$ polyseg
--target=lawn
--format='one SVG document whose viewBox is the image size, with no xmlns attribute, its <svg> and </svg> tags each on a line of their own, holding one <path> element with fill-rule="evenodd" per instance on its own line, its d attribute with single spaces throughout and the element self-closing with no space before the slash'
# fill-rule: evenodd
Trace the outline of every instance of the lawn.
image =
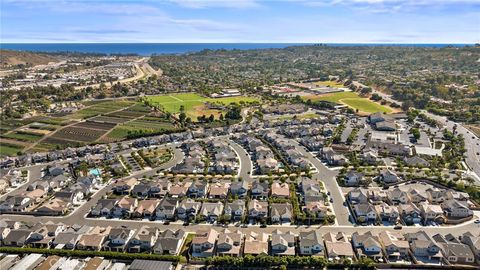
<svg viewBox="0 0 480 270">
<path fill-rule="evenodd" d="M 340 104 L 344 104 L 354 109 L 358 109 L 361 112 L 366 113 L 383 112 L 390 113 L 393 111 L 388 107 L 384 106 L 374 102 L 366 98 L 361 98 L 356 92 L 352 92 L 342 92 L 327 94 L 319 95 L 315 95 L 305 96 L 304 99 L 310 99 L 313 101 L 326 101 Z"/>
<path fill-rule="evenodd" d="M 339 83 L 335 81 L 318 81 L 313 83 L 316 84 L 314 85 L 320 86 L 336 88 L 340 88 L 345 87 L 342 83 Z"/>
<path fill-rule="evenodd" d="M 380 112 L 391 113 L 392 111 L 393 110 L 387 107 L 371 101 L 365 98 L 346 98 L 341 100 L 341 102 L 352 108 L 357 109 L 362 112 L 371 113 Z"/>
<path fill-rule="evenodd" d="M 155 105 L 159 105 L 166 111 L 172 113 L 179 113 L 181 106 L 184 106 L 185 111 L 188 116 L 195 120 L 197 116 L 214 114 L 216 116 L 222 112 L 218 110 L 212 110 L 204 108 L 203 105 L 207 102 L 220 104 L 224 105 L 228 105 L 232 103 L 251 102 L 257 102 L 260 100 L 258 98 L 241 96 L 236 97 L 216 98 L 209 98 L 203 97 L 197 94 L 191 93 L 186 93 L 184 94 L 160 95 L 158 96 L 148 97 L 148 99 L 151 103 Z"/>
</svg>

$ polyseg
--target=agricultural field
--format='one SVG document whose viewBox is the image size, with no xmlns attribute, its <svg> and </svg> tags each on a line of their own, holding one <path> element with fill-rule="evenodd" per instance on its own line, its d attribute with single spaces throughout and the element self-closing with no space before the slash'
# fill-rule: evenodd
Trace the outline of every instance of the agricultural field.
<svg viewBox="0 0 480 270">
<path fill-rule="evenodd" d="M 7 142 L 1 141 L 0 142 L 0 157 L 1 155 L 8 156 L 15 156 L 18 152 L 22 151 L 24 147 L 16 144 L 12 144 Z"/>
<path fill-rule="evenodd" d="M 69 116 L 69 118 L 85 119 L 99 115 L 102 115 L 118 111 L 126 108 L 135 104 L 135 101 L 119 100 L 112 101 L 108 101 L 95 103 L 95 104 L 84 108 L 80 110 Z"/>
<path fill-rule="evenodd" d="M 82 142 L 86 143 L 93 142 L 98 139 L 105 134 L 116 125 L 111 123 L 88 121 L 82 122 L 61 129 L 56 132 L 51 136 L 45 140 L 45 142 L 55 144 L 64 144 L 61 142 L 65 140 L 65 145 L 71 142 Z"/>
<path fill-rule="evenodd" d="M 369 99 L 360 97 L 356 92 L 338 92 L 336 93 L 327 94 L 319 95 L 311 95 L 303 97 L 305 99 L 309 99 L 313 101 L 326 101 L 346 105 L 362 113 L 370 113 L 381 112 L 390 113 L 394 111 L 391 108 L 381 105 L 370 100 Z"/>
<path fill-rule="evenodd" d="M 259 98 L 242 96 L 237 97 L 215 98 L 208 98 L 192 93 L 186 93 L 182 94 L 162 95 L 150 97 L 146 99 L 154 106 L 158 105 L 166 111 L 175 114 L 180 112 L 180 108 L 183 106 L 188 117 L 195 121 L 199 115 L 200 116 L 204 115 L 208 116 L 212 114 L 217 117 L 223 111 L 216 109 L 211 109 L 207 108 L 206 103 L 217 104 L 224 106 L 233 103 L 246 103 L 259 102 Z"/>
<path fill-rule="evenodd" d="M 106 137 L 106 141 L 112 141 L 125 139 L 134 134 L 142 134 L 146 136 L 149 135 L 156 134 L 167 131 L 175 130 L 176 128 L 173 124 L 165 120 L 158 118 L 148 117 L 139 119 L 120 124 L 108 133 Z"/>
</svg>

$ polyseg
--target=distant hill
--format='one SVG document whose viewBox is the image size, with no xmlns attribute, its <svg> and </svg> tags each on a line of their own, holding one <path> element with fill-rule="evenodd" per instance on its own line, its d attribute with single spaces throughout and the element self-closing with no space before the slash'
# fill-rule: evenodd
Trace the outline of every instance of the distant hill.
<svg viewBox="0 0 480 270">
<path fill-rule="evenodd" d="M 0 50 L 0 67 L 4 67 L 21 65 L 30 66 L 42 65 L 47 64 L 51 62 L 55 62 L 60 61 L 52 56 L 46 54 L 20 51 L 4 50 Z"/>
</svg>

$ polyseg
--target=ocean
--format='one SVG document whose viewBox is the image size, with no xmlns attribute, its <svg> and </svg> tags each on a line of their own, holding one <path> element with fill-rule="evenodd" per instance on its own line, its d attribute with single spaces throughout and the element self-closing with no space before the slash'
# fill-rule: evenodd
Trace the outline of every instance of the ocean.
<svg viewBox="0 0 480 270">
<path fill-rule="evenodd" d="M 153 54 L 180 54 L 192 52 L 197 52 L 206 49 L 216 50 L 219 49 L 224 49 L 228 50 L 239 49 L 243 50 L 252 49 L 283 48 L 290 46 L 301 45 L 314 45 L 305 43 L 1 43 L 0 48 L 2 49 L 44 52 L 74 52 L 91 53 L 114 54 L 136 54 L 144 56 L 149 56 Z M 330 46 L 403 46 L 426 47 L 434 47 L 438 48 L 442 47 L 451 46 L 461 47 L 474 44 L 390 44 L 380 43 L 376 44 L 354 43 L 321 43 Z"/>
</svg>

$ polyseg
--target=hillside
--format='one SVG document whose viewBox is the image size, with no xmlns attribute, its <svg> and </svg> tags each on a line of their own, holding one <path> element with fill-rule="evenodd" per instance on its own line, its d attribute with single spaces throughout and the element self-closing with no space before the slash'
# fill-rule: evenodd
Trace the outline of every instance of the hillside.
<svg viewBox="0 0 480 270">
<path fill-rule="evenodd" d="M 0 67 L 4 67 L 22 65 L 32 66 L 48 64 L 50 62 L 54 62 L 59 61 L 54 57 L 49 55 L 38 53 L 20 51 L 4 50 L 0 50 Z"/>
</svg>

